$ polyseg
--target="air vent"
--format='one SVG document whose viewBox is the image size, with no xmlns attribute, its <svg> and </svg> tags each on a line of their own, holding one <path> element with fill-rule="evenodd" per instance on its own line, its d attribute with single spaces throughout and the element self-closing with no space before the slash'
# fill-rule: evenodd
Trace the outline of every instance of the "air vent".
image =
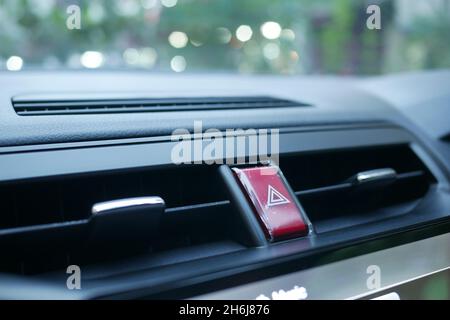
<svg viewBox="0 0 450 320">
<path fill-rule="evenodd" d="M 239 217 L 231 212 L 215 166 L 199 165 L 178 167 L 143 169 L 130 172 L 98 173 L 89 175 L 57 177 L 40 181 L 24 181 L 0 185 L 0 193 L 2 200 L 0 204 L 0 249 L 8 264 L 0 266 L 0 270 L 26 274 L 34 274 L 65 267 L 68 263 L 85 264 L 114 259 L 125 256 L 144 254 L 154 254 L 182 248 L 191 249 L 195 247 L 208 245 L 207 254 L 240 249 L 245 243 L 245 231 L 239 230 Z M 107 235 L 107 247 L 98 247 L 97 238 L 104 237 L 103 233 L 92 237 L 92 208 L 94 204 L 114 200 L 149 196 L 161 197 L 165 202 L 165 209 L 157 226 L 148 226 L 148 233 L 152 236 L 149 242 L 136 245 L 130 241 L 123 241 L 118 237 L 121 229 L 131 224 L 131 228 L 139 229 L 139 221 L 130 221 L 129 217 L 133 217 L 133 213 L 124 215 L 127 220 L 116 224 L 112 234 Z M 186 260 L 189 256 L 187 250 L 183 255 Z"/>
<path fill-rule="evenodd" d="M 207 187 L 218 184 L 215 178 L 216 170 L 211 166 L 193 166 L 191 167 L 179 167 L 164 169 L 140 170 L 133 172 L 123 172 L 107 174 L 96 174 L 78 177 L 66 177 L 47 179 L 43 181 L 32 181 L 1 185 L 0 192 L 5 200 L 0 203 L 0 211 L 10 214 L 3 214 L 0 223 L 0 227 L 19 227 L 86 219 L 91 213 L 92 204 L 115 199 L 145 196 L 159 196 L 164 199 L 167 209 L 172 210 L 178 208 L 201 205 L 201 206 L 226 200 L 216 187 Z M 191 187 L 194 182 L 196 187 Z"/>
<path fill-rule="evenodd" d="M 449 133 L 445 135 L 440 139 L 447 142 L 450 142 L 450 133 Z"/>
<path fill-rule="evenodd" d="M 280 159 L 280 164 L 283 171 L 318 233 L 330 231 L 391 218 L 411 212 L 427 193 L 436 181 L 427 168 L 408 145 L 398 145 L 356 149 L 330 151 L 289 156 Z"/>
<path fill-rule="evenodd" d="M 155 98 L 133 99 L 90 99 L 68 100 L 47 98 L 41 100 L 18 96 L 13 98 L 12 102 L 15 110 L 18 115 L 25 116 L 50 115 L 83 114 L 125 113 L 148 112 L 175 111 L 212 110 L 233 109 L 268 108 L 287 107 L 299 107 L 308 106 L 306 104 L 288 100 L 262 96 L 236 97 L 205 97 Z"/>
</svg>

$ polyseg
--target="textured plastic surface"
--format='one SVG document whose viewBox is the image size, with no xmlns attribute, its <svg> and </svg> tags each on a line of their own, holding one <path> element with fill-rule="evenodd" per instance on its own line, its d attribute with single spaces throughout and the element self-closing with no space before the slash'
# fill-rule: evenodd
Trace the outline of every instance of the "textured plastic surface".
<svg viewBox="0 0 450 320">
<path fill-rule="evenodd" d="M 282 239 L 304 236 L 308 234 L 308 226 L 300 209 L 297 205 L 284 179 L 280 170 L 277 166 L 272 165 L 260 167 L 246 168 L 241 169 L 237 168 L 232 168 L 251 202 L 269 240 L 274 241 Z"/>
<path fill-rule="evenodd" d="M 253 128 L 272 128 L 293 127 L 301 125 L 347 123 L 385 119 L 392 120 L 389 116 L 396 112 L 388 104 L 356 88 L 350 78 L 340 78 L 334 79 L 327 77 L 316 79 L 297 77 L 280 77 L 229 75 L 210 75 L 190 74 L 176 75 L 159 73 L 151 74 L 143 72 L 30 72 L 24 71 L 19 73 L 0 73 L 0 146 L 12 146 L 36 144 L 150 137 L 170 135 L 175 128 L 185 128 L 192 132 L 194 121 L 202 120 L 204 129 Z M 266 95 L 288 100 L 303 101 L 316 106 L 312 108 L 284 108 L 217 110 L 207 112 L 203 110 L 172 112 L 80 115 L 53 117 L 22 117 L 17 115 L 11 103 L 12 96 L 34 93 L 33 99 L 46 99 L 50 93 L 54 99 L 121 99 L 198 97 Z"/>
</svg>

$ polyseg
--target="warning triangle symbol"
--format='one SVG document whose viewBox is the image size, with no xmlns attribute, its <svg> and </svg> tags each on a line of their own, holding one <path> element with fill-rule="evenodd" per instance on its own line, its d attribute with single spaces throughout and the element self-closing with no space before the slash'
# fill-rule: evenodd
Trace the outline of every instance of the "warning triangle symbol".
<svg viewBox="0 0 450 320">
<path fill-rule="evenodd" d="M 272 186 L 270 185 L 268 185 L 268 192 L 267 205 L 268 207 L 285 204 L 290 203 L 290 201 L 282 194 Z"/>
</svg>

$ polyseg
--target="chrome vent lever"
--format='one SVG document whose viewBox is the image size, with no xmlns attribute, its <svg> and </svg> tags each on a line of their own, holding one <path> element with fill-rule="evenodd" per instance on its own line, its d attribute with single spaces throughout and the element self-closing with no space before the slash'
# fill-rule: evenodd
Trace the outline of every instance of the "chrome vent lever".
<svg viewBox="0 0 450 320">
<path fill-rule="evenodd" d="M 119 199 L 95 204 L 92 208 L 92 214 L 89 220 L 91 235 L 91 242 L 100 245 L 107 245 L 113 242 L 125 244 L 131 241 L 139 243 L 143 245 L 150 239 L 156 236 L 159 230 L 161 218 L 165 210 L 165 203 L 163 199 L 155 196 L 145 197 Z"/>
<path fill-rule="evenodd" d="M 356 174 L 346 181 L 351 183 L 355 187 L 378 187 L 388 185 L 396 181 L 397 179 L 397 173 L 394 169 L 390 168 L 380 168 L 382 169 L 377 169 L 366 171 L 360 172 Z"/>
</svg>

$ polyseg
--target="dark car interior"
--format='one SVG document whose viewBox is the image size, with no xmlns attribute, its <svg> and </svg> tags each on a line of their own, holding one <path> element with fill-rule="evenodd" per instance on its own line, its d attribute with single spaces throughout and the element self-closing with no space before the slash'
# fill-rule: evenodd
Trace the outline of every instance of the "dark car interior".
<svg viewBox="0 0 450 320">
<path fill-rule="evenodd" d="M 397 73 L 348 76 L 341 74 L 239 74 L 228 72 L 150 72 L 143 70 L 47 70 L 24 67 L 21 71 L 2 70 L 0 77 L 0 299 L 260 299 L 450 299 L 450 275 L 450 71 L 446 67 Z M 260 220 L 257 212 L 289 204 L 301 212 L 305 232 L 278 237 L 270 228 L 271 220 Z M 242 180 L 238 174 L 267 166 L 277 167 L 282 187 L 269 195 L 270 204 L 259 208 L 256 200 L 258 191 L 252 181 Z M 269 155 L 277 154 L 277 163 L 251 160 L 265 150 L 254 150 L 249 144 L 267 131 L 278 138 L 277 150 L 270 146 Z M 174 163 L 173 151 L 181 140 L 193 143 L 193 161 Z M 194 142 L 205 148 L 212 140 L 203 138 L 207 132 L 215 135 L 214 141 L 221 145 L 206 162 L 203 154 L 196 154 Z M 231 143 L 233 152 L 238 138 L 245 143 L 242 156 L 246 165 L 236 165 L 237 154 L 224 152 Z M 74 267 L 82 271 L 79 286 L 68 286 Z M 176 130 L 182 130 L 185 138 L 173 138 Z M 371 284 L 372 276 L 378 271 L 382 277 Z"/>
</svg>

